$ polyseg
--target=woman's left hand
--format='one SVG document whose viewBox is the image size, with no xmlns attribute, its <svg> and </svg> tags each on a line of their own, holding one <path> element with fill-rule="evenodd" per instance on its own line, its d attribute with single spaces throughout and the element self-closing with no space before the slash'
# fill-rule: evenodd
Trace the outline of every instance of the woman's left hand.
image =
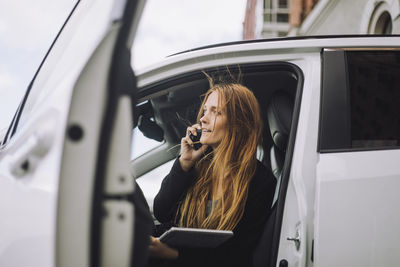
<svg viewBox="0 0 400 267">
<path fill-rule="evenodd" d="M 151 256 L 153 257 L 165 259 L 174 259 L 178 258 L 179 253 L 178 250 L 174 249 L 163 243 L 157 238 L 150 236 L 150 240 L 149 251 Z"/>
</svg>

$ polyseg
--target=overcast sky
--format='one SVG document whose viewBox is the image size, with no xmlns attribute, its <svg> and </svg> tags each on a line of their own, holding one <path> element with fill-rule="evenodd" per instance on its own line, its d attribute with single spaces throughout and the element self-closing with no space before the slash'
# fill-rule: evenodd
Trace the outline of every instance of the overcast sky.
<svg viewBox="0 0 400 267">
<path fill-rule="evenodd" d="M 144 66 L 152 63 L 165 56 L 192 48 L 212 44 L 224 42 L 241 40 L 242 36 L 242 24 L 244 19 L 246 0 L 204 0 L 200 1 L 196 0 L 149 0 L 144 11 L 134 47 L 134 67 Z"/>
<path fill-rule="evenodd" d="M 135 41 L 133 52 L 133 67 L 138 68 L 149 65 L 170 54 L 196 47 L 223 42 L 241 40 L 242 30 L 242 24 L 244 17 L 246 0 L 148 0 L 146 5 Z M 0 98 L 2 102 L 0 106 L 0 130 L 7 126 L 18 105 L 21 98 L 48 48 L 74 4 L 75 0 L 0 0 Z"/>
</svg>

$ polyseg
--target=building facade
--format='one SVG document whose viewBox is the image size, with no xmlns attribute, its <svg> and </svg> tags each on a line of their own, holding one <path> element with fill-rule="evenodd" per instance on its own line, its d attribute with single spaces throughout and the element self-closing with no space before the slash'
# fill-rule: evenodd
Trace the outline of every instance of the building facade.
<svg viewBox="0 0 400 267">
<path fill-rule="evenodd" d="M 320 0 L 309 15 L 298 29 L 291 35 L 311 35 L 334 34 L 393 34 L 400 33 L 400 0 L 354 0 L 350 1 L 342 0 Z"/>
<path fill-rule="evenodd" d="M 288 33 L 300 27 L 303 21 L 311 11 L 318 0 L 247 0 L 246 11 L 243 32 L 243 39 L 271 38 L 276 37 L 283 37 L 288 35 Z"/>
<path fill-rule="evenodd" d="M 247 39 L 268 38 L 290 36 L 317 35 L 371 34 L 393 34 L 400 33 L 400 0 L 295 0 L 248 0 L 242 38 Z M 245 28 L 246 26 L 253 29 L 251 31 Z M 252 17 L 253 23 L 248 23 Z"/>
</svg>

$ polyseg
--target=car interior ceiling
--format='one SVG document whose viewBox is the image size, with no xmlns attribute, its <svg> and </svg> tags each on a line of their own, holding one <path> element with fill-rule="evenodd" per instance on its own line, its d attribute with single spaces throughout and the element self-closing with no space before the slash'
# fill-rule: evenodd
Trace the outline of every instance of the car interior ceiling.
<svg viewBox="0 0 400 267">
<path fill-rule="evenodd" d="M 206 76 L 199 71 L 196 75 L 196 79 L 178 78 L 165 84 L 157 84 L 157 92 L 161 91 L 166 93 L 149 98 L 144 104 L 138 105 L 136 113 L 138 117 L 138 127 L 146 137 L 159 141 L 165 140 L 164 150 L 168 150 L 169 153 L 165 153 L 162 161 L 166 162 L 176 157 L 180 149 L 176 149 L 188 126 L 196 123 L 197 114 L 201 104 L 202 97 L 209 88 L 209 83 Z M 270 150 L 273 144 L 268 123 L 267 111 L 272 95 L 279 91 L 283 91 L 294 99 L 298 81 L 297 77 L 293 69 L 279 65 L 259 66 L 240 66 L 241 83 L 253 91 L 260 105 L 264 127 L 263 131 L 262 156 L 261 160 L 267 167 L 271 168 L 270 163 Z M 160 162 L 160 159 L 154 161 L 155 157 L 160 157 L 160 150 L 151 151 L 140 157 L 140 160 L 133 159 L 132 165 L 142 164 L 146 161 L 147 168 L 141 168 L 140 173 L 136 172 L 134 176 L 138 177 L 158 166 L 152 166 L 147 162 Z M 205 70 L 212 77 L 218 74 L 218 70 Z M 230 70 L 230 75 L 235 77 L 239 76 L 237 72 Z"/>
</svg>

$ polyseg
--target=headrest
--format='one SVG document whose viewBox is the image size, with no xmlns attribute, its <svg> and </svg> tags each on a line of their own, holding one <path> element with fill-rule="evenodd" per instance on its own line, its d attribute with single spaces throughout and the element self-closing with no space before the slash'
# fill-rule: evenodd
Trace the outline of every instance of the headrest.
<svg viewBox="0 0 400 267">
<path fill-rule="evenodd" d="M 282 91 L 278 91 L 273 94 L 267 110 L 268 123 L 269 125 L 271 136 L 276 147 L 281 151 L 285 152 L 287 146 L 290 130 L 293 111 L 293 101 L 291 96 L 286 92 Z"/>
</svg>

